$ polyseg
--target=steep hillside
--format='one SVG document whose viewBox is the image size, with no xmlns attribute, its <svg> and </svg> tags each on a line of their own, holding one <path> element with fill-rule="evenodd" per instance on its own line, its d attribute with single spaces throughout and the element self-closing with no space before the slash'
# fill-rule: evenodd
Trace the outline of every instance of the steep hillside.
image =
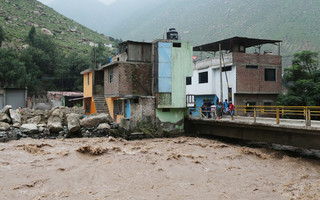
<svg viewBox="0 0 320 200">
<path fill-rule="evenodd" d="M 6 39 L 4 46 L 13 46 L 20 48 L 26 43 L 25 40 L 32 26 L 36 27 L 37 32 L 46 32 L 46 34 L 51 35 L 54 40 L 60 47 L 63 51 L 68 52 L 74 51 L 88 53 L 94 44 L 100 42 L 106 44 L 112 44 L 108 37 L 101 35 L 58 13 L 52 9 L 35 0 L 0 0 L 0 24 L 5 31 Z"/>
<path fill-rule="evenodd" d="M 193 0 L 118 0 L 106 7 L 104 12 L 98 13 L 97 20 L 105 19 L 98 26 L 93 23 L 89 24 L 80 18 L 77 18 L 80 22 L 90 27 L 103 33 L 127 40 L 142 40 L 149 41 L 158 38 L 162 38 L 164 33 L 167 28 L 174 27 L 178 30 L 182 39 L 192 41 L 194 45 L 201 44 L 235 36 L 275 39 L 283 40 L 282 51 L 285 56 L 291 55 L 295 52 L 308 49 L 316 51 L 320 51 L 320 28 L 319 24 L 320 14 L 320 0 L 314 0 L 220 0 L 203 0 L 199 1 Z M 81 7 L 75 3 L 66 5 L 67 3 L 75 0 L 64 1 L 64 14 L 73 12 L 70 7 Z M 53 0 L 53 2 L 61 1 L 63 0 Z M 51 7 L 55 8 L 54 3 Z M 89 16 L 91 12 L 87 12 Z"/>
<path fill-rule="evenodd" d="M 320 28 L 319 24 L 320 15 L 319 11 L 320 7 L 320 1 L 282 0 L 258 0 L 254 1 L 248 0 L 203 0 L 199 1 L 189 0 L 181 0 L 169 1 L 169 0 L 154 9 L 150 10 L 144 10 L 141 14 L 130 17 L 119 26 L 109 33 L 118 37 L 142 40 L 149 40 L 157 37 L 161 37 L 165 28 L 176 27 L 183 39 L 190 40 L 195 44 L 199 44 L 207 42 L 214 41 L 229 37 L 238 36 L 277 39 L 283 40 L 283 50 L 286 54 L 305 49 L 320 50 Z"/>
</svg>

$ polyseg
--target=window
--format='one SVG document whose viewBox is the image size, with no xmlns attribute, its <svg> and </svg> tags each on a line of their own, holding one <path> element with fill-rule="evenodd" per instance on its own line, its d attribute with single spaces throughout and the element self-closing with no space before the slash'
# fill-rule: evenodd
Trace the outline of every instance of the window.
<svg viewBox="0 0 320 200">
<path fill-rule="evenodd" d="M 202 72 L 200 73 L 199 74 L 199 83 L 208 83 L 208 72 Z"/>
<path fill-rule="evenodd" d="M 222 67 L 222 72 L 229 71 L 231 71 L 232 67 L 233 66 L 225 66 L 227 67 Z"/>
<path fill-rule="evenodd" d="M 109 83 L 112 83 L 113 81 L 113 68 L 110 68 L 108 71 L 109 79 Z"/>
<path fill-rule="evenodd" d="M 187 107 L 194 107 L 195 105 L 195 99 L 194 95 L 186 95 Z"/>
<path fill-rule="evenodd" d="M 181 48 L 181 43 L 173 43 L 173 47 L 177 48 Z"/>
<path fill-rule="evenodd" d="M 256 65 L 246 65 L 246 69 L 258 69 L 258 66 Z"/>
<path fill-rule="evenodd" d="M 276 81 L 276 69 L 265 69 L 265 81 Z"/>
<path fill-rule="evenodd" d="M 91 84 L 90 83 L 89 79 L 90 77 L 90 73 L 88 73 L 87 76 L 87 85 Z"/>
<path fill-rule="evenodd" d="M 190 77 L 186 77 L 186 85 L 191 85 L 192 83 L 192 78 Z"/>
<path fill-rule="evenodd" d="M 170 112 L 170 109 L 168 108 L 164 108 L 163 107 L 162 112 Z"/>
</svg>

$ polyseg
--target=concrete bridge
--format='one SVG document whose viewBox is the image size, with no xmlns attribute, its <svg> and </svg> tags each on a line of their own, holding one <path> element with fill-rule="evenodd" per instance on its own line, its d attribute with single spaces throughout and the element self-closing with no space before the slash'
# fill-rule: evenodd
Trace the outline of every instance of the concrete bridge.
<svg viewBox="0 0 320 200">
<path fill-rule="evenodd" d="M 231 120 L 230 116 L 218 120 L 210 119 L 205 119 L 197 117 L 191 117 L 186 119 L 185 128 L 186 133 L 193 134 L 207 135 L 224 137 L 247 140 L 258 142 L 272 143 L 297 147 L 320 150 L 320 121 L 312 120 L 281 119 L 277 121 L 275 118 L 253 117 L 235 117 L 235 120 Z"/>
</svg>

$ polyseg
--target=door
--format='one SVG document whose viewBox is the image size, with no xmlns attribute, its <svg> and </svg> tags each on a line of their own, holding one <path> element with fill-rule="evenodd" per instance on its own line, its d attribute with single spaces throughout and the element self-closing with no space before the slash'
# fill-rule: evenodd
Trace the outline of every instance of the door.
<svg viewBox="0 0 320 200">
<path fill-rule="evenodd" d="M 19 107 L 23 107 L 22 108 L 26 107 L 25 96 L 25 90 L 8 90 L 7 88 L 6 93 L 6 105 L 11 105 L 13 109 L 15 109 Z"/>
</svg>

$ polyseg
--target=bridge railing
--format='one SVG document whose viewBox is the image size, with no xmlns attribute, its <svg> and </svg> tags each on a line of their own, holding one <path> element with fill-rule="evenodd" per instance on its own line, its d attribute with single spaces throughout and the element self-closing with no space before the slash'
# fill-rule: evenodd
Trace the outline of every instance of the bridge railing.
<svg viewBox="0 0 320 200">
<path fill-rule="evenodd" d="M 305 119 L 306 126 L 311 126 L 311 118 L 318 119 L 320 115 L 320 107 L 318 106 L 236 106 L 236 111 L 237 115 L 249 116 L 254 117 L 254 122 L 256 122 L 256 117 L 268 117 L 275 118 L 276 120 L 276 124 L 280 124 L 280 118 L 301 119 Z"/>
<path fill-rule="evenodd" d="M 262 117 L 275 118 L 277 124 L 281 123 L 280 122 L 280 119 L 286 118 L 293 119 L 304 119 L 306 124 L 306 126 L 311 126 L 311 119 L 320 119 L 320 106 L 235 106 L 235 115 L 238 116 L 243 116 L 252 117 L 254 118 L 254 122 L 256 122 L 257 118 L 258 117 Z M 199 111 L 199 117 L 202 118 L 208 118 L 208 115 L 212 115 L 212 111 L 203 110 L 200 106 Z M 217 113 L 215 110 L 215 117 Z"/>
</svg>

